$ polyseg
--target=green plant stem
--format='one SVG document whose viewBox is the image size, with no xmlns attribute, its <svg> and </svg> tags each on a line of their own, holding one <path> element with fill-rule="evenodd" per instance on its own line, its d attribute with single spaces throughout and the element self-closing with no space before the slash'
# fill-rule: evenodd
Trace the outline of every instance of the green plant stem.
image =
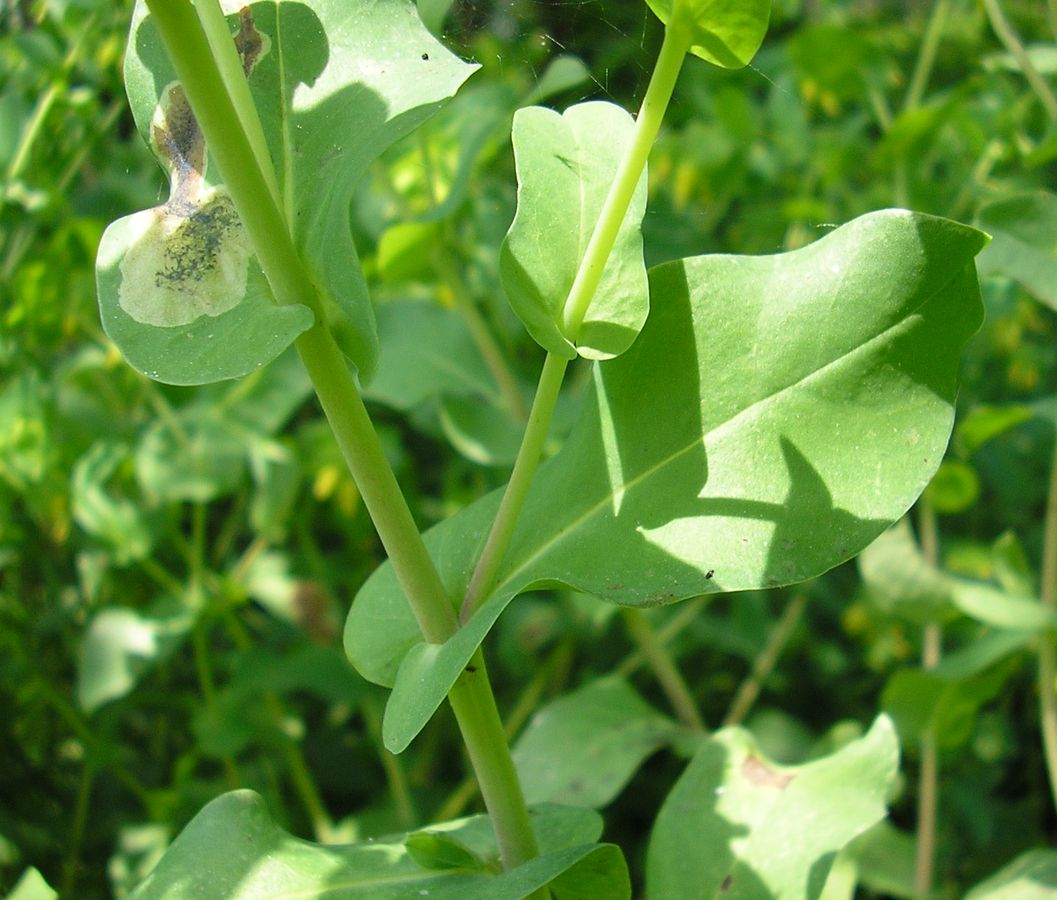
<svg viewBox="0 0 1057 900">
<path fill-rule="evenodd" d="M 433 257 L 433 264 L 451 293 L 456 309 L 463 318 L 480 353 L 495 380 L 508 411 L 520 422 L 527 422 L 528 413 L 516 379 L 496 339 L 477 306 L 448 248 L 453 239 L 452 228 L 445 225 Z M 436 167 L 427 130 L 424 125 L 419 131 L 420 145 L 427 195 L 432 207 L 436 208 L 439 202 L 439 194 L 436 181 Z"/>
<path fill-rule="evenodd" d="M 208 633 L 201 615 L 192 630 L 192 639 L 196 672 L 200 692 L 207 710 L 214 710 L 216 702 L 216 691 L 208 644 Z M 231 754 L 224 754 L 221 759 L 227 784 L 230 789 L 236 789 L 241 783 L 241 778 L 235 761 Z"/>
<path fill-rule="evenodd" d="M 514 465 L 512 473 L 481 555 L 469 582 L 461 610 L 461 621 L 466 622 L 480 606 L 491 590 L 541 458 L 563 379 L 570 361 L 549 352 L 546 357 L 524 435 Z"/>
<path fill-rule="evenodd" d="M 926 87 L 932 71 L 939 43 L 950 7 L 950 0 L 937 0 L 933 8 L 917 58 L 911 80 L 904 98 L 903 111 L 915 110 L 922 101 Z"/>
<path fill-rule="evenodd" d="M 807 603 L 807 595 L 799 592 L 787 604 L 782 615 L 763 648 L 755 659 L 750 674 L 740 686 L 723 722 L 724 726 L 741 725 L 760 693 L 764 682 L 776 665 L 781 653 L 801 618 Z"/>
<path fill-rule="evenodd" d="M 193 4 L 225 88 L 234 105 L 242 131 L 247 137 L 258 167 L 267 183 L 274 203 L 280 206 L 280 195 L 266 138 L 253 102 L 243 63 L 234 42 L 224 14 L 216 0 L 193 0 Z"/>
<path fill-rule="evenodd" d="M 527 422 L 529 414 L 516 379 L 500 346 L 476 304 L 462 276 L 454 263 L 446 246 L 440 246 L 435 256 L 435 264 L 442 278 L 450 290 L 456 308 L 462 316 L 478 349 L 495 381 L 508 411 L 521 423 Z M 448 240 L 449 236 L 446 230 L 444 241 Z"/>
<path fill-rule="evenodd" d="M 101 760 L 100 764 L 111 772 L 138 800 L 147 814 L 152 815 L 156 812 L 154 808 L 149 790 L 127 768 L 112 758 L 113 754 L 91 731 L 79 713 L 67 699 L 56 691 L 49 682 L 42 678 L 34 682 L 34 687 L 73 733 L 79 741 Z"/>
<path fill-rule="evenodd" d="M 571 339 L 575 338 L 592 300 L 663 119 L 684 59 L 691 43 L 689 29 L 674 25 L 667 27 L 660 52 L 637 118 L 632 138 L 622 157 L 563 307 L 563 332 Z M 541 373 L 529 419 L 511 476 L 483 550 L 470 580 L 460 611 L 461 621 L 466 622 L 486 599 L 492 588 L 540 460 L 557 399 L 569 361 L 548 353 Z"/>
<path fill-rule="evenodd" d="M 371 697 L 362 702 L 360 710 L 367 732 L 377 749 L 378 757 L 384 770 L 390 793 L 393 799 L 394 811 L 399 826 L 409 830 L 416 826 L 418 819 L 408 781 L 399 757 L 389 751 L 384 745 L 382 737 L 382 717 Z M 475 783 L 471 777 L 470 782 L 476 787 Z"/>
<path fill-rule="evenodd" d="M 239 111 L 225 89 L 225 83 L 194 8 L 183 0 L 146 0 L 206 142 L 275 297 L 281 305 L 300 304 L 307 306 L 315 315 L 318 329 L 324 320 L 322 305 L 298 255 L 286 223 L 270 186 L 276 182 L 274 171 L 266 176 L 242 125 L 243 118 L 256 117 L 255 109 Z"/>
<path fill-rule="evenodd" d="M 237 116 L 197 18 L 184 0 L 148 0 L 148 4 L 206 141 L 275 296 L 280 304 L 303 303 L 315 313 L 317 323 L 297 339 L 297 346 L 339 446 L 377 530 L 426 641 L 441 644 L 457 629 L 457 616 L 386 459 L 346 361 L 324 323 L 321 304 L 298 257 L 281 211 L 276 205 L 248 141 L 239 124 L 244 116 Z M 538 846 L 503 731 L 480 650 L 449 696 L 496 833 L 504 868 L 512 868 L 538 855 Z"/>
<path fill-rule="evenodd" d="M 690 30 L 673 23 L 666 28 L 661 48 L 636 121 L 631 140 L 624 153 L 606 197 L 563 308 L 563 330 L 567 337 L 574 339 L 591 303 L 662 122 L 684 59 L 691 43 Z"/>
<path fill-rule="evenodd" d="M 664 644 L 668 643 L 694 621 L 703 608 L 715 595 L 704 595 L 684 603 L 665 625 L 657 631 L 659 640 Z M 640 647 L 630 654 L 613 670 L 615 675 L 622 677 L 628 677 L 643 665 L 647 663 L 647 658 Z"/>
<path fill-rule="evenodd" d="M 305 761 L 296 737 L 291 734 L 287 724 L 289 716 L 280 697 L 275 691 L 265 690 L 262 696 L 275 729 L 284 737 L 282 750 L 288 772 L 295 792 L 310 820 L 316 840 L 327 843 L 333 836 L 333 825 L 318 788 Z M 223 610 L 224 623 L 233 642 L 240 651 L 247 652 L 252 646 L 252 637 L 230 607 Z"/>
<path fill-rule="evenodd" d="M 927 896 L 931 890 L 934 874 L 937 825 L 939 761 L 938 750 L 934 728 L 929 727 L 922 736 L 920 747 L 915 873 L 915 890 L 919 896 Z M 939 567 L 939 535 L 935 509 L 927 497 L 922 497 L 918 505 L 920 538 L 924 557 L 931 566 Z M 939 623 L 925 624 L 923 631 L 922 668 L 929 672 L 939 664 L 942 653 L 942 631 Z"/>
<path fill-rule="evenodd" d="M 1039 682 L 1040 724 L 1048 776 L 1055 805 L 1057 809 L 1057 649 L 1053 633 L 1044 633 L 1039 640 Z M 1041 604 L 1048 610 L 1057 610 L 1057 437 L 1055 439 L 1044 522 L 1043 550 L 1041 572 Z"/>
<path fill-rule="evenodd" d="M 89 762 L 83 768 L 72 815 L 71 833 L 68 839 L 66 852 L 62 868 L 62 878 L 60 886 L 60 895 L 64 897 L 76 897 L 75 888 L 79 867 L 78 860 L 87 824 L 92 787 L 94 783 L 96 772 L 95 765 Z"/>
<path fill-rule="evenodd" d="M 703 732 L 706 728 L 687 685 L 666 646 L 641 609 L 633 608 L 622 608 L 621 612 L 630 635 L 642 651 L 654 673 L 663 692 L 682 723 L 692 730 Z"/>
<path fill-rule="evenodd" d="M 1036 94 L 1050 121 L 1057 121 L 1057 97 L 1046 81 L 1037 70 L 1019 36 L 1007 18 L 998 0 L 983 0 L 983 5 L 995 34 L 1015 59 L 1027 81 Z"/>
<path fill-rule="evenodd" d="M 557 674 L 567 669 L 572 655 L 572 643 L 563 641 L 537 671 L 530 682 L 522 691 L 504 722 L 504 733 L 508 741 L 512 740 L 539 705 L 542 696 Z M 460 815 L 475 795 L 478 787 L 472 778 L 465 778 L 446 799 L 436 812 L 434 818 L 439 821 L 447 821 Z"/>
<path fill-rule="evenodd" d="M 917 57 L 912 77 L 903 101 L 902 110 L 904 114 L 917 109 L 922 101 L 933 67 L 939 43 L 949 10 L 950 0 L 937 0 L 933 7 Z M 894 194 L 897 205 L 907 208 L 910 204 L 909 189 L 909 171 L 905 153 L 900 153 L 895 165 L 894 176 Z M 890 115 L 886 124 L 882 115 L 879 119 L 883 130 L 887 132 L 891 128 L 892 121 Z"/>
<path fill-rule="evenodd" d="M 14 180 L 20 176 L 42 131 L 43 124 L 56 101 L 66 92 L 68 75 L 80 59 L 86 38 L 93 33 L 96 15 L 92 14 L 84 24 L 79 37 L 65 55 L 61 68 L 61 77 L 52 80 L 48 87 L 39 97 L 29 121 L 22 131 L 19 143 L 11 158 L 6 174 L 6 180 Z"/>
</svg>

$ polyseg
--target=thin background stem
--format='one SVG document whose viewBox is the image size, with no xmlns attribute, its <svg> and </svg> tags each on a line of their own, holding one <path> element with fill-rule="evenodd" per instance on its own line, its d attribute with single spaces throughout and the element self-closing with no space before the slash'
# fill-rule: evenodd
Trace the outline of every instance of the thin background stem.
<svg viewBox="0 0 1057 900">
<path fill-rule="evenodd" d="M 1046 81 L 1037 70 L 1019 36 L 1007 18 L 998 0 L 983 0 L 983 4 L 995 34 L 1015 59 L 1023 74 L 1038 98 L 1051 122 L 1057 120 L 1057 97 Z M 1053 5 L 1051 0 L 1050 9 L 1052 26 L 1053 20 Z"/>
<path fill-rule="evenodd" d="M 1057 808 L 1057 650 L 1053 634 L 1045 633 L 1040 636 L 1039 647 L 1039 683 L 1040 724 L 1047 771 L 1055 805 Z M 1044 522 L 1043 550 L 1041 572 L 1041 603 L 1047 610 L 1057 610 L 1057 436 L 1055 436 Z"/>
<path fill-rule="evenodd" d="M 682 723 L 696 731 L 705 731 L 706 727 L 690 691 L 665 643 L 651 624 L 643 610 L 636 608 L 622 608 L 621 612 L 628 630 L 649 663 L 668 701 Z"/>
<path fill-rule="evenodd" d="M 792 635 L 803 614 L 807 600 L 806 594 L 798 593 L 787 604 L 777 624 L 772 631 L 766 643 L 755 659 L 751 670 L 748 676 L 739 687 L 723 722 L 723 726 L 734 726 L 742 723 L 758 697 L 765 681 L 776 665 L 783 649 Z"/>
<path fill-rule="evenodd" d="M 921 737 L 920 749 L 915 870 L 915 891 L 921 896 L 927 896 L 931 890 L 934 877 L 938 812 L 938 796 L 939 761 L 935 730 L 931 725 Z M 939 567 L 939 534 L 935 510 L 926 494 L 918 503 L 920 538 L 924 557 L 931 566 Z M 942 628 L 937 622 L 925 624 L 923 631 L 922 667 L 926 672 L 933 669 L 940 663 L 942 652 Z"/>
</svg>

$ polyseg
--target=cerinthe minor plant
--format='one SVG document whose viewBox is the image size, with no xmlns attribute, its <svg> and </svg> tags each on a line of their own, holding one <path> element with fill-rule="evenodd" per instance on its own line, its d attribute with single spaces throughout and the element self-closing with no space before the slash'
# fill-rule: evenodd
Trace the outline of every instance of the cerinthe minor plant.
<svg viewBox="0 0 1057 900">
<path fill-rule="evenodd" d="M 601 822 L 591 809 L 544 802 L 564 799 L 524 758 L 515 765 L 492 694 L 481 644 L 501 613 L 520 593 L 543 586 L 565 586 L 632 609 L 711 593 L 783 585 L 812 577 L 855 555 L 909 508 L 939 465 L 951 429 L 959 352 L 981 317 L 972 259 L 987 240 L 980 232 L 946 220 L 895 210 L 863 216 L 799 251 L 768 257 L 702 256 L 644 268 L 640 224 L 646 205 L 645 165 L 687 54 L 730 68 L 746 65 L 764 39 L 770 0 L 648 0 L 665 27 L 664 42 L 638 116 L 602 102 L 519 110 L 512 125 L 519 205 L 497 265 L 511 307 L 547 354 L 509 485 L 420 536 L 359 394 L 384 353 L 348 224 L 353 188 L 371 161 L 437 110 L 474 71 L 429 36 L 406 0 L 222 3 L 212 0 L 150 0 L 136 5 L 125 76 L 137 125 L 171 178 L 168 202 L 112 223 L 98 252 L 98 286 L 104 326 L 131 364 L 157 381 L 189 385 L 245 376 L 294 344 L 390 558 L 360 590 L 346 623 L 345 651 L 364 678 L 392 688 L 381 730 L 390 751 L 403 751 L 448 698 L 488 813 L 382 841 L 341 847 L 306 845 L 278 829 L 249 791 L 219 797 L 190 824 L 137 894 L 144 897 L 321 895 L 411 897 L 631 896 L 621 850 L 598 842 Z M 693 736 L 694 757 L 658 815 L 650 843 L 647 890 L 655 897 L 818 895 L 835 853 L 884 814 L 884 795 L 896 772 L 896 740 L 882 718 L 865 736 L 827 758 L 794 769 L 767 764 L 739 728 Z M 566 368 L 577 356 L 592 360 L 591 386 L 578 419 L 557 456 L 539 465 Z M 618 678 L 600 685 L 589 703 L 621 709 L 627 688 Z M 552 745 L 554 759 L 577 749 Z"/>
</svg>

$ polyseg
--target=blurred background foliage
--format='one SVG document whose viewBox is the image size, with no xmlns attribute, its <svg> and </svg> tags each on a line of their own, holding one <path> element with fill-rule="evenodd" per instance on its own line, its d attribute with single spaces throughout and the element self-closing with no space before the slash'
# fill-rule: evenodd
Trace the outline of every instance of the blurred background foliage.
<svg viewBox="0 0 1057 900">
<path fill-rule="evenodd" d="M 384 696 L 344 663 L 339 634 L 346 607 L 382 552 L 294 357 L 239 382 L 189 389 L 153 384 L 125 365 L 101 332 L 94 292 L 94 250 L 108 220 L 163 201 L 166 182 L 136 134 L 124 97 L 120 67 L 131 4 L 87 0 L 3 0 L 0 32 L 0 890 L 10 889 L 31 866 L 65 897 L 123 896 L 207 800 L 234 786 L 254 787 L 293 833 L 328 841 L 382 834 L 475 808 L 451 722 L 442 714 L 403 757 L 389 757 L 378 736 Z M 645 232 L 648 262 L 713 252 L 771 253 L 802 246 L 863 211 L 897 205 L 983 224 L 997 239 L 980 261 L 988 319 L 967 354 L 955 440 L 915 527 L 809 585 L 648 611 L 649 621 L 667 641 L 706 724 L 743 720 L 775 759 L 798 762 L 849 740 L 883 707 L 900 725 L 906 780 L 891 817 L 858 851 L 863 896 L 912 896 L 918 765 L 923 738 L 936 746 L 941 770 L 934 896 L 959 896 L 1024 850 L 1053 843 L 1056 820 L 1039 738 L 1035 640 L 964 601 L 963 585 L 985 583 L 1000 598 L 1037 596 L 1057 399 L 1057 198 L 1057 6 L 1037 0 L 776 0 L 770 35 L 751 68 L 729 73 L 689 60 L 652 162 Z M 458 53 L 483 65 L 455 102 L 373 168 L 352 208 L 353 229 L 378 308 L 385 358 L 369 396 L 390 456 L 423 528 L 505 481 L 541 357 L 505 304 L 496 275 L 497 252 L 516 203 L 508 126 L 518 105 L 605 98 L 635 110 L 658 48 L 661 29 L 643 4 L 611 0 L 419 0 L 424 19 Z M 515 734 L 537 709 L 616 670 L 657 708 L 669 708 L 619 612 L 581 596 L 534 594 L 515 603 L 489 640 L 501 702 Z M 666 730 L 598 792 L 610 838 L 625 847 L 637 878 L 651 819 L 681 768 L 679 741 Z M 955 662 L 940 678 L 922 669 L 923 634 L 938 626 Z M 572 416 L 586 369 L 571 381 L 564 418 Z M 1029 67 L 1002 36 L 1003 28 L 1020 37 Z"/>
</svg>

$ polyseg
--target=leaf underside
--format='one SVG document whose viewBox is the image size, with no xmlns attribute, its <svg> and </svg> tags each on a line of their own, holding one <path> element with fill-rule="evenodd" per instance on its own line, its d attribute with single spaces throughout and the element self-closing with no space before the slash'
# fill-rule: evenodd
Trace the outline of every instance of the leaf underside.
<svg viewBox="0 0 1057 900">
<path fill-rule="evenodd" d="M 226 0 L 224 6 L 271 154 L 284 212 L 299 252 L 321 296 L 329 327 L 365 382 L 375 367 L 378 345 L 370 303 L 351 236 L 348 211 L 354 186 L 371 161 L 433 113 L 476 68 L 456 59 L 423 28 L 411 2 L 388 0 L 350 6 L 341 0 L 242 4 Z M 127 89 L 138 128 L 172 181 L 168 202 L 113 222 L 102 238 L 97 264 L 97 283 L 104 329 L 134 367 L 158 381 L 196 385 L 243 375 L 270 361 L 313 323 L 312 313 L 304 306 L 277 307 L 233 205 L 218 180 L 202 135 L 142 0 L 134 12 L 125 69 Z"/>
<path fill-rule="evenodd" d="M 705 593 L 775 587 L 811 578 L 855 555 L 909 508 L 937 469 L 950 435 L 960 350 L 981 320 L 981 303 L 971 260 L 987 239 L 979 232 L 946 220 L 895 210 L 863 216 L 799 251 L 771 257 L 707 256 L 665 264 L 649 273 L 653 312 L 635 345 L 618 359 L 595 364 L 593 389 L 564 448 L 537 474 L 490 599 L 443 648 L 420 646 L 417 629 L 389 565 L 382 566 L 360 591 L 346 623 L 346 651 L 365 678 L 397 688 L 390 702 L 387 746 L 405 746 L 431 714 L 502 610 L 520 591 L 563 585 L 629 606 L 661 605 Z M 429 532 L 426 539 L 452 598 L 461 598 L 500 497 L 494 492 Z"/>
</svg>

